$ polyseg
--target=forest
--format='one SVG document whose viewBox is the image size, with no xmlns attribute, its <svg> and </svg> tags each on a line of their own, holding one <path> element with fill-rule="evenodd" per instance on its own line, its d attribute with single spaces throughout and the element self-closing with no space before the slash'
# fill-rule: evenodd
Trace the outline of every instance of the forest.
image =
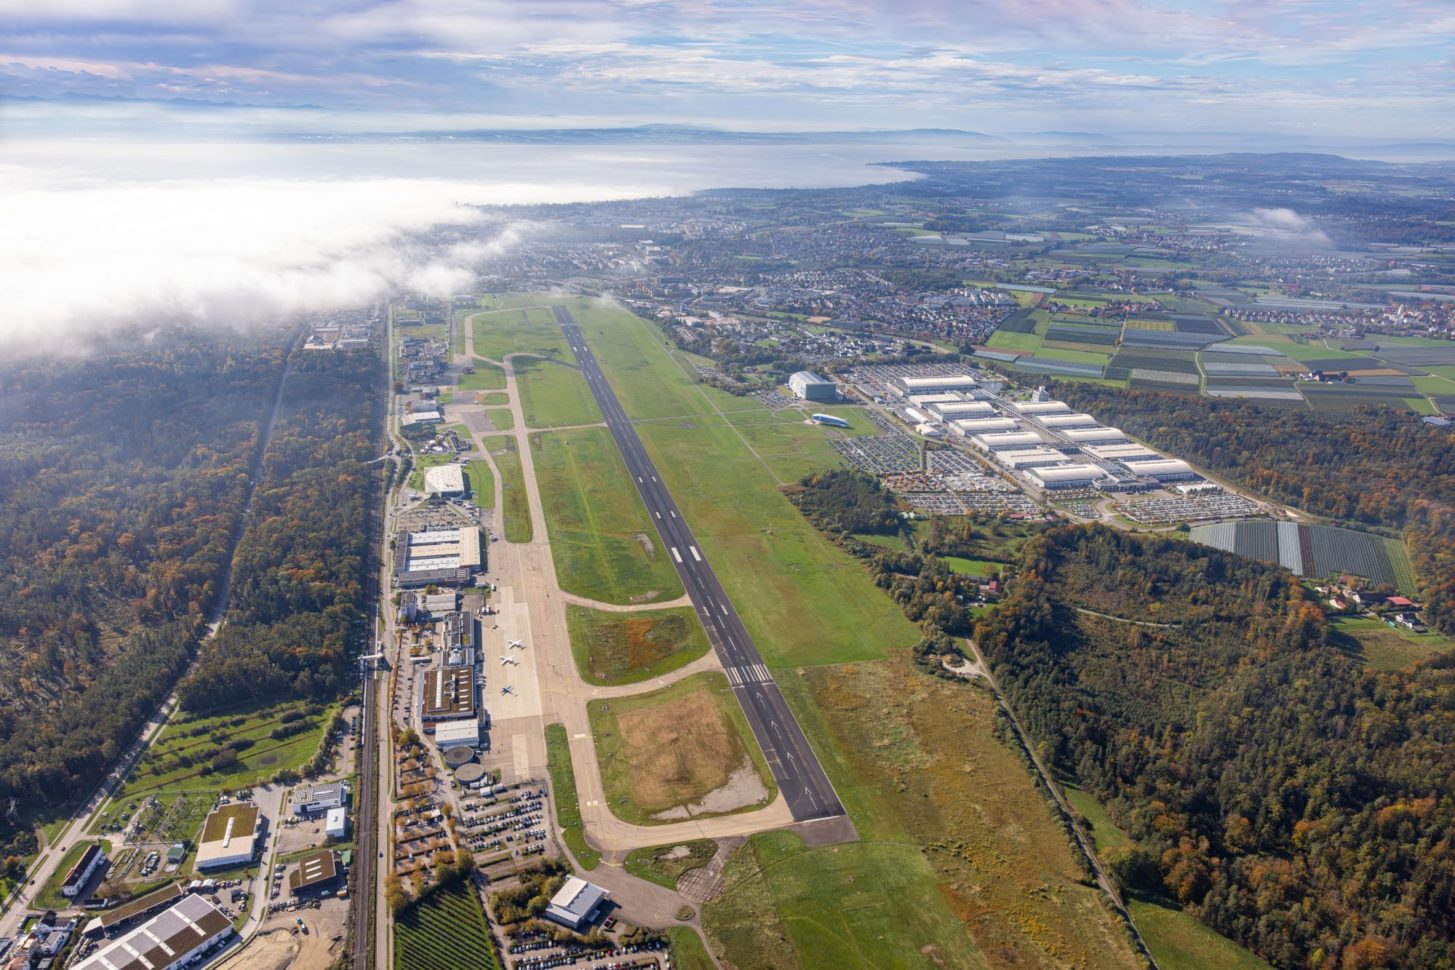
<svg viewBox="0 0 1455 970">
<path fill-rule="evenodd" d="M 265 420 L 283 367 L 281 342 L 159 330 L 156 350 L 104 348 L 85 358 L 17 361 L 0 372 L 0 568 L 0 808 L 0 852 L 24 855 L 36 847 L 28 823 L 90 787 L 170 690 L 195 645 L 218 592 Z"/>
<path fill-rule="evenodd" d="M 1289 572 L 1174 538 L 1138 537 L 1103 528 L 1062 526 L 1028 540 L 1008 599 L 977 622 L 976 637 L 1002 688 L 1048 764 L 1095 794 L 1136 841 L 1137 847 L 1109 854 L 1108 865 L 1129 891 L 1171 899 L 1281 968 L 1455 967 L 1455 725 L 1455 656 L 1445 655 L 1403 672 L 1365 671 L 1327 643 L 1323 614 Z"/>
<path fill-rule="evenodd" d="M 1443 633 L 1455 636 L 1455 428 L 1432 427 L 1405 413 L 1375 406 L 1337 414 L 1265 408 L 1246 401 L 1193 399 L 1183 395 L 1062 382 L 1055 392 L 1075 408 L 1096 414 L 1100 420 L 1268 496 L 1318 516 L 1358 526 L 1373 527 L 1404 537 L 1421 586 L 1428 623 Z"/>
<path fill-rule="evenodd" d="M 357 644 L 369 634 L 363 627 L 371 517 L 381 473 L 378 466 L 367 464 L 379 455 L 381 362 L 374 352 L 363 350 L 344 354 L 298 353 L 284 388 L 282 412 L 266 453 L 252 513 L 234 558 L 231 597 L 221 630 L 205 644 L 197 666 L 179 688 L 182 705 L 191 710 L 212 710 L 242 702 L 283 697 L 332 698 L 349 682 L 349 638 Z"/>
</svg>

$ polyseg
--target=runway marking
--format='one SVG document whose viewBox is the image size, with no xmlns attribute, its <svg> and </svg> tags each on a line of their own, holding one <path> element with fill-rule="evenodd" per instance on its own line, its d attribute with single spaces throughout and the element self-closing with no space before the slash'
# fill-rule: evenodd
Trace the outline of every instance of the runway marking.
<svg viewBox="0 0 1455 970">
<path fill-rule="evenodd" d="M 674 510 L 669 510 L 669 514 L 670 514 L 672 518 L 677 518 L 676 514 Z"/>
<path fill-rule="evenodd" d="M 637 480 L 639 484 L 643 484 L 643 480 L 641 476 L 637 476 Z"/>
<path fill-rule="evenodd" d="M 672 546 L 671 551 L 675 561 L 680 564 L 684 561 L 683 560 L 677 548 Z"/>
<path fill-rule="evenodd" d="M 725 605 L 719 603 L 719 608 L 721 612 L 724 616 L 728 615 L 728 611 Z"/>
<path fill-rule="evenodd" d="M 657 519 L 661 519 L 660 512 L 658 511 L 654 513 Z"/>
<path fill-rule="evenodd" d="M 695 560 L 701 562 L 702 558 L 695 546 L 689 546 L 690 550 Z"/>
<path fill-rule="evenodd" d="M 728 678 L 733 686 L 739 686 L 742 682 L 741 676 L 735 667 L 727 667 L 726 671 Z"/>
</svg>

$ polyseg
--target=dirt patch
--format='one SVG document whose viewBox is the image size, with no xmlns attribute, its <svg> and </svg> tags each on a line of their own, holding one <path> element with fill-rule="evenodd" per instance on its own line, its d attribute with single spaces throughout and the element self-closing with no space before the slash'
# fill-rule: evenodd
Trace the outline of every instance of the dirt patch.
<svg viewBox="0 0 1455 970">
<path fill-rule="evenodd" d="M 661 812 L 681 806 L 692 806 L 728 785 L 748 759 L 740 741 L 714 701 L 703 689 L 652 706 L 623 713 L 617 718 L 624 754 L 630 767 L 629 783 L 636 803 L 646 812 Z M 746 770 L 752 774 L 750 762 Z"/>
<path fill-rule="evenodd" d="M 266 919 L 258 934 L 239 954 L 236 960 L 227 966 L 232 970 L 329 970 L 342 952 L 347 915 L 346 902 L 335 898 L 322 901 L 320 907 L 280 911 Z M 297 919 L 303 920 L 303 928 L 298 928 Z"/>
<path fill-rule="evenodd" d="M 704 814 L 722 814 L 767 802 L 770 793 L 758 775 L 751 762 L 746 761 L 729 776 L 726 784 L 709 792 L 700 800 L 690 805 L 675 808 L 655 814 L 652 818 L 666 821 L 688 818 Z"/>
<path fill-rule="evenodd" d="M 643 533 L 639 533 L 636 537 L 638 541 L 642 546 L 646 555 L 649 560 L 655 559 L 656 551 L 655 545 L 647 534 Z"/>
</svg>

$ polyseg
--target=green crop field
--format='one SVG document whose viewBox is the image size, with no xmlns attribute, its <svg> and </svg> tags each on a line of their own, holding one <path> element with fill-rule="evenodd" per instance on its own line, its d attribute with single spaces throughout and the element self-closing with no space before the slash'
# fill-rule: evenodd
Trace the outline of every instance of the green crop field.
<svg viewBox="0 0 1455 970">
<path fill-rule="evenodd" d="M 466 483 L 475 505 L 481 508 L 492 508 L 495 502 L 494 485 L 494 477 L 488 464 L 482 460 L 471 460 L 466 466 Z"/>
<path fill-rule="evenodd" d="M 440 888 L 409 909 L 396 920 L 394 965 L 401 970 L 499 970 L 501 964 L 492 941 L 479 898 L 468 881 L 459 881 Z"/>
<path fill-rule="evenodd" d="M 494 364 L 482 360 L 478 360 L 472 363 L 475 374 L 461 374 L 456 381 L 457 388 L 461 390 L 476 391 L 490 391 L 501 390 L 506 387 L 506 377 L 502 368 Z"/>
<path fill-rule="evenodd" d="M 778 793 L 765 759 L 747 723 L 747 719 L 724 673 L 699 673 L 660 689 L 643 694 L 590 701 L 588 711 L 601 769 L 603 787 L 613 813 L 624 821 L 644 825 L 751 810 L 769 804 Z M 702 803 L 709 794 L 721 792 L 746 765 L 758 775 L 760 796 L 717 808 Z"/>
<path fill-rule="evenodd" d="M 1034 333 L 1015 333 L 1002 330 L 998 330 L 987 340 L 986 345 L 994 349 L 1028 351 L 1037 351 L 1040 347 L 1043 340 L 1042 336 Z"/>
<path fill-rule="evenodd" d="M 573 604 L 568 606 L 568 623 L 573 654 L 582 677 L 587 682 L 600 685 L 636 683 L 662 676 L 691 662 L 706 654 L 710 644 L 693 609 L 684 607 L 668 610 L 616 613 L 595 610 Z"/>
<path fill-rule="evenodd" d="M 469 318 L 474 334 L 474 349 L 477 356 L 499 361 L 506 355 L 516 353 L 530 353 L 570 362 L 574 359 L 551 310 L 547 306 L 527 309 L 479 313 Z"/>
<path fill-rule="evenodd" d="M 595 869 L 600 861 L 600 854 L 586 842 L 575 781 L 572 758 L 565 728 L 560 724 L 552 724 L 545 727 L 549 771 L 556 807 L 557 819 L 568 847 L 578 863 L 587 870 Z"/>
<path fill-rule="evenodd" d="M 574 367 L 539 359 L 517 359 L 512 361 L 525 422 L 530 428 L 546 428 L 597 423 L 602 421 L 584 377 Z"/>
<path fill-rule="evenodd" d="M 679 878 L 688 871 L 706 866 L 717 852 L 718 843 L 711 839 L 696 839 L 689 841 L 633 850 L 626 858 L 624 865 L 627 872 L 675 891 Z"/>
<path fill-rule="evenodd" d="M 483 445 L 493 458 L 502 480 L 504 538 L 510 542 L 530 542 L 533 530 L 523 472 L 515 439 L 507 436 L 483 438 Z"/>
<path fill-rule="evenodd" d="M 530 435 L 532 455 L 550 537 L 552 554 L 563 588 L 578 595 L 605 602 L 624 604 L 653 602 L 677 598 L 684 592 L 670 557 L 659 538 L 611 435 L 605 428 L 592 427 L 563 432 Z"/>
</svg>

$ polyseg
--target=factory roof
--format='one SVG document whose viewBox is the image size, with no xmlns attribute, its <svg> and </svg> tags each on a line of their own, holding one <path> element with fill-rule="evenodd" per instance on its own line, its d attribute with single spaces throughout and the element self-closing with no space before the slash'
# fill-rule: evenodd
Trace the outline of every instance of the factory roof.
<svg viewBox="0 0 1455 970">
<path fill-rule="evenodd" d="M 101 947 L 93 954 L 75 965 L 76 970 L 157 970 L 175 965 L 182 957 L 231 932 L 232 922 L 207 899 L 199 895 L 185 895 L 173 905 L 130 932 Z"/>
<path fill-rule="evenodd" d="M 426 469 L 424 475 L 426 490 L 428 494 L 445 495 L 463 493 L 465 487 L 464 482 L 463 468 L 457 463 L 452 462 L 447 464 L 437 465 Z"/>
<path fill-rule="evenodd" d="M 299 859 L 296 867 L 289 877 L 289 886 L 292 893 L 309 890 L 334 881 L 337 876 L 337 868 L 333 851 L 329 849 L 324 849 Z"/>
<path fill-rule="evenodd" d="M 422 688 L 422 714 L 425 719 L 434 719 L 472 716 L 475 709 L 475 672 L 473 667 L 458 666 L 429 669 L 425 673 Z"/>
<path fill-rule="evenodd" d="M 578 877 L 572 876 L 567 879 L 560 890 L 552 899 L 546 911 L 547 917 L 575 928 L 590 920 L 601 904 L 609 898 L 607 891 Z"/>
</svg>

